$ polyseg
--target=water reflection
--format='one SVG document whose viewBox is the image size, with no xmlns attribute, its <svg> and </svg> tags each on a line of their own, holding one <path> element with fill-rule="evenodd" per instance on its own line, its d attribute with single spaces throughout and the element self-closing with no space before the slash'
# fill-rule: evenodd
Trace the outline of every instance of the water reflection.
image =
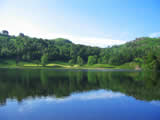
<svg viewBox="0 0 160 120">
<path fill-rule="evenodd" d="M 71 95 L 67 97 L 63 98 L 56 98 L 55 96 L 39 97 L 34 98 L 30 97 L 29 97 L 23 101 L 22 100 L 18 108 L 17 109 L 18 112 L 24 112 L 31 111 L 40 105 L 45 103 L 46 104 L 58 104 L 70 102 L 75 101 L 86 101 L 102 99 L 106 100 L 109 99 L 113 99 L 120 98 L 124 96 L 124 94 L 119 93 L 115 93 L 111 91 L 101 90 L 97 90 L 99 91 L 92 91 L 80 93 L 74 93 Z M 11 102 L 15 100 L 9 100 Z"/>
<path fill-rule="evenodd" d="M 4 69 L 0 71 L 0 120 L 54 120 L 52 119 L 61 120 L 66 120 L 64 119 L 73 120 L 107 120 L 116 120 L 120 119 L 127 120 L 159 120 L 160 118 L 159 114 L 160 104 L 160 77 L 158 73 L 146 72 L 122 72 L 118 71 L 114 72 L 104 71 L 91 71 L 55 70 L 10 70 Z"/>
<path fill-rule="evenodd" d="M 148 72 L 122 72 L 88 71 L 75 71 L 69 70 L 65 71 L 65 70 L 60 71 L 52 70 L 10 70 L 4 69 L 0 71 L 0 105 L 6 104 L 7 99 L 15 99 L 20 102 L 30 97 L 32 98 L 52 96 L 52 97 L 60 100 L 73 98 L 77 96 L 77 99 L 84 99 L 105 98 L 110 98 L 115 96 L 122 96 L 124 95 L 131 96 L 137 99 L 147 101 L 160 100 L 160 76 L 158 73 Z M 89 92 L 83 96 L 83 92 L 89 91 L 94 90 L 97 92 Z M 109 92 L 102 91 L 104 90 L 109 90 Z M 102 89 L 100 92 L 96 90 Z M 72 93 L 76 93 L 74 97 Z M 117 92 L 114 95 L 113 92 Z M 81 93 L 81 95 L 77 94 L 77 93 Z"/>
</svg>

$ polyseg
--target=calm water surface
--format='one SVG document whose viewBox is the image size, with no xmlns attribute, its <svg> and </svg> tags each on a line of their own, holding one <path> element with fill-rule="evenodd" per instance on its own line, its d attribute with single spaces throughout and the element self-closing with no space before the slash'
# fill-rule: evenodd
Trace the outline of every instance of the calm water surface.
<svg viewBox="0 0 160 120">
<path fill-rule="evenodd" d="M 0 120 L 67 120 L 160 120 L 160 73 L 152 72 L 111 71 L 107 71 L 67 70 L 16 70 L 0 69 Z"/>
</svg>

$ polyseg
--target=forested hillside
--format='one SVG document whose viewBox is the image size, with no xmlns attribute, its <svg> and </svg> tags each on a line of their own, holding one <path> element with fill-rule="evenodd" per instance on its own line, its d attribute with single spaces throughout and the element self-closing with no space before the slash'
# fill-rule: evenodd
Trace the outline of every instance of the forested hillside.
<svg viewBox="0 0 160 120">
<path fill-rule="evenodd" d="M 21 34 L 18 36 L 12 36 L 1 34 L 0 35 L 0 53 L 1 59 L 4 58 L 13 58 L 21 60 L 40 60 L 42 55 L 47 54 L 48 56 L 48 60 L 54 60 L 67 61 L 71 59 L 72 59 L 76 60 L 77 56 L 81 56 L 84 61 L 87 62 L 88 56 L 91 55 L 99 55 L 101 49 L 96 47 L 92 47 L 81 45 L 76 45 L 70 41 L 65 39 L 61 38 L 50 40 L 38 38 L 32 38 L 28 36 Z"/>
<path fill-rule="evenodd" d="M 83 45 L 75 44 L 70 41 L 66 39 L 61 38 L 53 39 L 47 40 L 49 39 L 36 38 L 32 38 L 21 33 L 17 36 L 10 36 L 8 32 L 9 31 L 2 31 L 2 33 L 0 33 L 0 60 L 11 59 L 15 59 L 17 63 L 20 61 L 30 61 L 35 60 L 41 62 L 45 62 L 45 59 L 47 59 L 46 62 L 49 61 L 63 61 L 68 62 L 71 64 L 77 64 L 81 65 L 86 64 L 103 64 L 120 65 L 131 62 L 136 62 L 139 66 L 143 66 L 144 68 L 155 69 L 159 69 L 160 67 L 160 38 L 150 38 L 148 37 L 138 38 L 135 40 L 122 45 L 118 45 L 110 47 L 104 48 L 92 47 Z"/>
</svg>

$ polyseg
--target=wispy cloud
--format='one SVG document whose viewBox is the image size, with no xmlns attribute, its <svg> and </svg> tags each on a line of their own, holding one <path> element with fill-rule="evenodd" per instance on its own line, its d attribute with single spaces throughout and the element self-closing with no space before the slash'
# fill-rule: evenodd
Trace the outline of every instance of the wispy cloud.
<svg viewBox="0 0 160 120">
<path fill-rule="evenodd" d="M 154 38 L 156 37 L 160 37 L 160 32 L 156 32 L 151 34 L 150 33 L 149 37 Z"/>
<path fill-rule="evenodd" d="M 110 38 L 106 38 L 92 37 L 87 37 L 75 36 L 71 35 L 57 34 L 47 34 L 47 36 L 46 34 L 47 38 L 58 38 L 60 37 L 68 39 L 72 41 L 73 43 L 80 44 L 93 46 L 104 47 L 115 45 L 118 45 L 126 43 L 124 42 L 126 41 L 118 40 L 114 40 Z"/>
<path fill-rule="evenodd" d="M 63 38 L 71 40 L 73 43 L 78 44 L 93 46 L 100 47 L 104 48 L 105 47 L 116 45 L 124 44 L 127 41 L 120 40 L 116 40 L 109 38 L 93 37 L 95 36 L 91 37 L 87 37 L 79 36 L 61 34 L 53 33 L 55 34 L 51 33 L 46 33 L 42 32 L 35 28 L 33 30 L 33 26 L 32 26 L 29 24 L 25 24 L 23 25 L 27 25 L 22 28 L 22 29 L 22 31 L 24 31 L 23 33 L 32 37 L 35 37 L 48 39 Z M 15 32 L 14 29 L 12 30 L 9 30 L 9 31 L 11 35 L 17 35 L 20 33 L 16 32 L 15 34 Z M 30 30 L 28 29 L 32 28 L 30 32 L 25 32 L 24 28 L 25 29 Z M 16 27 L 12 27 L 14 28 Z M 12 31 L 13 31 L 14 31 L 13 33 Z"/>
</svg>

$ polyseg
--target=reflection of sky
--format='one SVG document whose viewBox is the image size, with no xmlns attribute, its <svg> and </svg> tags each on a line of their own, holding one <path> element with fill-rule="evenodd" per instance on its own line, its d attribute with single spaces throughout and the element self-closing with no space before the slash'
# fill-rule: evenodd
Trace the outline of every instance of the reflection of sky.
<svg viewBox="0 0 160 120">
<path fill-rule="evenodd" d="M 27 110 L 34 108 L 32 107 L 36 107 L 39 104 L 44 102 L 48 104 L 51 103 L 58 103 L 56 104 L 60 103 L 72 101 L 76 100 L 83 101 L 93 100 L 100 99 L 109 99 L 118 98 L 124 96 L 124 94 L 117 92 L 108 91 L 104 90 L 99 90 L 95 91 L 92 91 L 80 93 L 75 93 L 68 97 L 62 98 L 57 98 L 53 96 L 51 97 L 52 96 L 37 98 L 36 97 L 33 101 L 33 98 L 29 98 L 22 103 L 19 107 L 19 112 L 24 112 L 22 111 L 29 109 Z"/>
<path fill-rule="evenodd" d="M 67 97 L 63 98 L 57 98 L 54 96 L 42 97 L 38 98 L 28 98 L 19 103 L 15 100 L 7 100 L 7 104 L 5 106 L 1 107 L 0 108 L 0 120 L 11 120 L 15 119 L 32 120 L 38 119 L 39 120 L 44 120 L 44 119 L 48 120 L 52 119 L 61 120 L 67 119 L 72 120 L 90 120 L 88 119 L 97 120 L 99 119 L 104 120 L 108 119 L 111 120 L 116 120 L 120 118 L 124 120 L 138 119 L 145 120 L 152 120 L 152 119 L 156 120 L 159 116 L 159 110 L 160 106 L 159 105 L 160 101 L 155 101 L 149 102 L 137 100 L 132 97 L 126 96 L 122 93 L 103 90 L 94 90 L 92 91 L 85 92 L 79 93 L 74 93 L 71 95 Z"/>
<path fill-rule="evenodd" d="M 45 103 L 46 104 L 58 104 L 70 102 L 77 101 L 84 101 L 88 102 L 94 100 L 108 100 L 119 99 L 123 97 L 128 97 L 123 94 L 119 92 L 115 92 L 104 90 L 93 90 L 91 91 L 79 93 L 74 93 L 67 97 L 63 98 L 56 98 L 55 96 L 41 97 L 34 98 L 30 97 L 24 100 L 20 103 L 18 103 L 18 112 L 30 111 L 35 108 L 40 106 L 40 105 Z M 150 101 L 152 102 L 148 102 L 151 103 L 153 105 L 160 106 L 160 101 Z M 7 101 L 14 102 L 12 101 L 17 102 L 14 100 L 9 100 Z M 127 102 L 129 102 L 128 100 Z M 124 104 L 124 101 L 123 102 Z"/>
<path fill-rule="evenodd" d="M 160 101 L 151 101 L 150 103 L 157 106 L 160 106 Z"/>
<path fill-rule="evenodd" d="M 121 93 L 115 93 L 111 91 L 102 90 L 98 90 L 96 91 L 92 91 L 80 93 L 75 93 L 68 97 L 64 98 L 57 98 L 53 99 L 52 97 L 47 97 L 46 100 L 49 101 L 54 101 L 58 102 L 72 100 L 76 99 L 79 100 L 86 100 L 101 99 L 108 99 L 120 97 L 125 95 Z"/>
</svg>

